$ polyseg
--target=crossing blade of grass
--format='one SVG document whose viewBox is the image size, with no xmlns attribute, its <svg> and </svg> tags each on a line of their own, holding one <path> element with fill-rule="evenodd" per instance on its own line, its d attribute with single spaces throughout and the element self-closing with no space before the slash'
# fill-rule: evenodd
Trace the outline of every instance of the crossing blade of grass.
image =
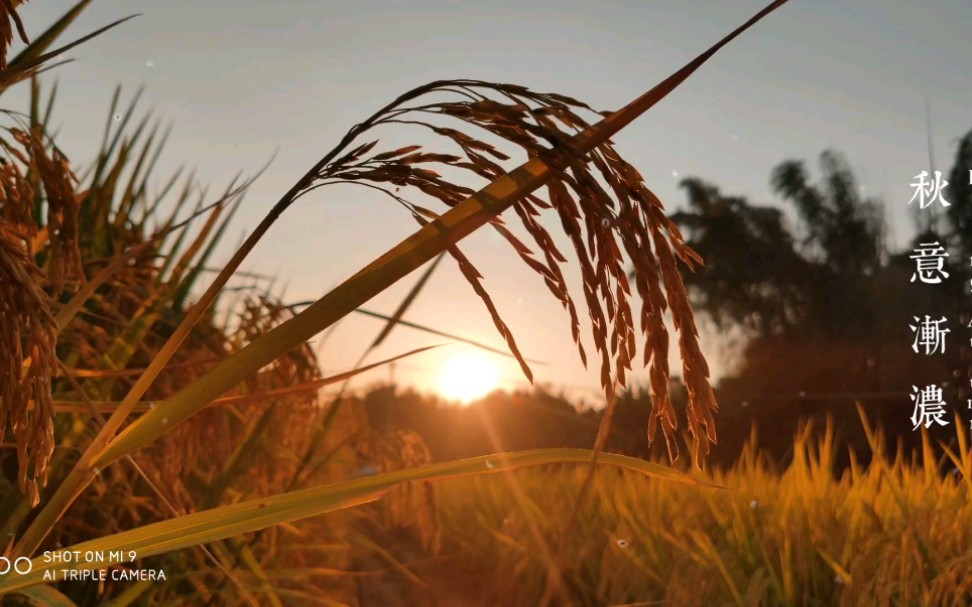
<svg viewBox="0 0 972 607">
<path fill-rule="evenodd" d="M 357 506 L 377 500 L 388 490 L 402 483 L 412 481 L 436 481 L 460 477 L 499 473 L 523 467 L 567 463 L 588 464 L 591 459 L 591 450 L 566 449 L 543 449 L 497 454 L 416 467 L 244 502 L 186 515 L 71 546 L 64 550 L 93 551 L 108 556 L 135 552 L 139 559 L 224 539 L 271 526 Z M 74 568 L 78 570 L 107 568 L 122 563 L 124 559 L 108 558 L 105 562 L 53 563 L 39 557 L 33 560 L 33 568 L 30 574 L 0 577 L 0 595 L 44 583 L 44 573 Z M 635 458 L 613 454 L 602 454 L 598 463 L 638 472 L 648 477 L 698 486 L 711 486 L 675 469 Z"/>
<path fill-rule="evenodd" d="M 224 464 L 223 468 L 219 474 L 207 484 L 204 495 L 198 503 L 203 508 L 211 508 L 217 505 L 223 493 L 237 477 L 245 471 L 253 459 L 260 456 L 261 452 L 260 445 L 265 431 L 273 419 L 275 414 L 274 407 L 267 407 L 244 439 Z"/>
<path fill-rule="evenodd" d="M 395 318 L 366 309 L 362 308 L 358 308 L 354 312 L 367 316 L 380 319 L 420 331 L 466 344 L 499 355 L 512 358 L 514 357 L 510 352 L 491 347 L 474 340 L 412 322 L 399 317 Z M 546 365 L 549 363 L 530 358 L 524 358 L 527 362 L 538 365 Z"/>
<path fill-rule="evenodd" d="M 228 197 L 217 201 L 198 210 L 190 217 L 178 223 L 167 227 L 146 240 L 112 257 L 110 262 L 97 274 L 86 282 L 57 313 L 55 317 L 58 330 L 62 331 L 80 311 L 97 290 L 110 279 L 116 273 L 137 256 L 148 251 L 171 233 L 189 225 L 193 218 L 210 211 L 217 205 L 222 204 L 224 200 L 230 204 L 234 204 Z M 144 368 L 134 373 L 136 375 L 143 373 Z"/>
<path fill-rule="evenodd" d="M 49 60 L 70 50 L 123 23 L 140 15 L 136 14 L 116 21 L 57 49 L 46 53 L 24 59 L 15 64 L 11 64 L 5 69 L 0 71 L 0 85 L 5 87 L 29 77 L 36 69 Z"/>
<path fill-rule="evenodd" d="M 234 547 L 242 557 L 242 562 L 254 575 L 261 593 L 272 607 L 283 607 L 283 603 L 274 586 L 263 567 L 258 560 L 249 546 L 243 545 Z"/>
<path fill-rule="evenodd" d="M 415 349 L 393 357 L 352 370 L 323 378 L 319 380 L 297 384 L 283 388 L 217 398 L 210 402 L 209 406 L 235 404 L 259 400 L 265 400 L 315 390 L 350 378 L 374 369 L 441 346 L 433 345 Z M 84 412 L 90 410 L 83 401 L 54 401 L 57 412 Z M 94 401 L 90 403 L 100 411 L 114 411 L 121 403 L 117 401 L 107 402 Z M 141 401 L 134 410 L 143 412 L 148 411 L 155 407 L 158 403 L 154 401 Z"/>
<path fill-rule="evenodd" d="M 392 317 L 388 319 L 383 329 L 371 344 L 359 357 L 353 367 L 354 371 L 359 369 L 371 352 L 380 345 L 399 321 L 401 317 L 422 290 L 446 253 L 442 253 L 432 262 L 399 305 Z M 350 376 L 341 389 L 338 397 L 332 407 L 332 413 L 336 413 L 343 401 L 342 396 L 350 384 Z"/>
<path fill-rule="evenodd" d="M 18 594 L 29 600 L 33 604 L 48 607 L 76 607 L 76 604 L 63 594 L 51 586 L 34 586 L 29 588 L 25 588 L 19 591 Z"/>
<path fill-rule="evenodd" d="M 695 541 L 702 556 L 709 560 L 714 564 L 721 575 L 726 586 L 737 607 L 744 607 L 745 605 L 742 594 L 726 564 L 713 544 L 711 539 L 705 532 L 696 530 L 692 532 L 692 536 Z"/>
<path fill-rule="evenodd" d="M 433 262 L 402 301 L 391 318 L 389 318 L 385 326 L 369 347 L 369 351 L 379 346 L 387 337 L 397 324 L 421 291 L 445 255 L 445 253 L 441 253 Z"/>
<path fill-rule="evenodd" d="M 106 604 L 106 607 L 127 607 L 132 604 L 138 599 L 151 590 L 156 583 L 148 580 L 141 580 L 129 586 L 112 601 Z"/>
<path fill-rule="evenodd" d="M 83 286 L 58 312 L 55 318 L 59 333 L 66 327 L 98 289 L 131 260 L 148 251 L 154 242 L 150 240 L 132 247 L 126 251 L 117 255 L 96 275 Z"/>
<path fill-rule="evenodd" d="M 178 292 L 173 299 L 173 305 L 178 311 L 183 309 L 196 281 L 205 265 L 222 240 L 226 230 L 242 203 L 243 197 L 241 196 L 234 201 L 227 215 L 216 230 L 214 236 L 208 240 L 207 244 L 199 259 L 192 264 L 185 279 L 181 281 Z"/>
<path fill-rule="evenodd" d="M 91 2 L 91 0 L 82 0 L 69 10 L 56 22 L 33 41 L 16 56 L 6 64 L 4 71 L 12 77 L 21 66 L 39 58 L 56 40 L 76 18 Z M 32 71 L 34 76 L 48 68 L 43 68 Z M 0 96 L 7 88 L 0 86 Z M 49 115 L 44 119 L 44 123 L 48 122 Z M 23 75 L 25 78 L 29 71 L 25 71 Z"/>
<path fill-rule="evenodd" d="M 81 0 L 58 20 L 9 62 L 9 66 L 16 66 L 37 58 L 62 34 L 87 6 L 91 4 L 91 0 Z"/>
<path fill-rule="evenodd" d="M 817 548 L 817 552 L 824 560 L 833 569 L 835 574 L 842 580 L 844 584 L 849 584 L 854 580 L 845 567 L 841 566 L 837 560 L 821 548 Z"/>
<path fill-rule="evenodd" d="M 398 317 L 391 316 L 363 308 L 357 308 L 353 312 L 366 316 L 382 320 L 433 335 L 469 345 L 500 356 L 515 358 L 510 352 L 489 346 L 477 341 L 451 333 L 439 330 Z M 306 301 L 287 305 L 292 309 L 311 305 L 314 301 Z M 527 362 L 537 365 L 547 365 L 547 362 L 531 358 L 524 358 Z"/>
</svg>

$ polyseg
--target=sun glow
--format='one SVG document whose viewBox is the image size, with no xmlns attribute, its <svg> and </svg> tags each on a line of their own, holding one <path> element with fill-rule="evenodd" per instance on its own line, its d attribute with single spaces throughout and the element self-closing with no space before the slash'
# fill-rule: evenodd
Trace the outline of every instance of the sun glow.
<svg viewBox="0 0 972 607">
<path fill-rule="evenodd" d="M 439 382 L 439 390 L 446 398 L 460 401 L 465 404 L 487 394 L 497 388 L 498 373 L 495 364 L 485 356 L 471 351 L 466 351 L 452 356 L 443 367 Z"/>
</svg>

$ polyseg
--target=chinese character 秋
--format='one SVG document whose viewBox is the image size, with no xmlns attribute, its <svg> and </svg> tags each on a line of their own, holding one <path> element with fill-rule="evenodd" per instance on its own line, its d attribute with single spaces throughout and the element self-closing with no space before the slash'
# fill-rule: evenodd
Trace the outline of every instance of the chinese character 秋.
<svg viewBox="0 0 972 607">
<path fill-rule="evenodd" d="M 923 171 L 915 177 L 918 181 L 909 185 L 916 189 L 912 199 L 908 201 L 909 206 L 916 198 L 919 200 L 919 207 L 923 209 L 929 206 L 937 200 L 945 207 L 952 206 L 947 202 L 942 194 L 942 190 L 947 187 L 949 182 L 941 179 L 941 171 L 934 171 L 935 182 L 927 181 L 928 171 Z M 930 197 L 927 201 L 926 202 L 926 197 Z"/>
</svg>

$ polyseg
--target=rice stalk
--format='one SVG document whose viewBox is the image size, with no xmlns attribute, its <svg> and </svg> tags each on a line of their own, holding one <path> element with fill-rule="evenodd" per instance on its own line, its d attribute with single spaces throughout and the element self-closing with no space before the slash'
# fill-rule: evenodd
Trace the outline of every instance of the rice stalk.
<svg viewBox="0 0 972 607">
<path fill-rule="evenodd" d="M 48 295 L 37 286 L 41 272 L 28 254 L 25 238 L 14 238 L 5 231 L 0 231 L 0 314 L 5 320 L 0 326 L 0 437 L 9 427 L 17 443 L 18 479 L 21 492 L 26 493 L 33 505 L 39 500 L 37 483 L 46 483 L 48 466 L 54 447 L 53 416 L 54 411 L 51 393 L 51 380 L 56 364 L 56 324 L 51 311 L 51 301 Z"/>
<path fill-rule="evenodd" d="M 51 380 L 57 370 L 56 357 L 57 326 L 53 313 L 54 301 L 68 282 L 74 288 L 82 278 L 77 238 L 77 201 L 74 194 L 75 178 L 66 159 L 56 148 L 48 150 L 41 132 L 9 127 L 13 142 L 0 139 L 3 151 L 13 160 L 0 165 L 0 313 L 6 319 L 0 331 L 0 436 L 9 426 L 18 445 L 18 483 L 34 505 L 39 499 L 37 483 L 46 484 L 50 458 L 54 448 Z M 36 264 L 35 251 L 41 233 L 50 251 L 43 269 Z M 43 196 L 47 213 L 44 228 L 39 227 L 33 212 L 35 200 Z"/>
</svg>

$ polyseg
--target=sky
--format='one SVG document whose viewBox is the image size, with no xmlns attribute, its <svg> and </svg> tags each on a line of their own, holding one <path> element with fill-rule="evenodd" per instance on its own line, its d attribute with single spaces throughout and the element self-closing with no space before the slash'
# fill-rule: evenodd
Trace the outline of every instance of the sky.
<svg viewBox="0 0 972 607">
<path fill-rule="evenodd" d="M 254 174 L 275 154 L 272 165 L 250 189 L 219 254 L 226 260 L 244 232 L 256 225 L 275 202 L 356 123 L 409 88 L 440 78 L 466 78 L 511 83 L 573 96 L 600 110 L 618 108 L 655 85 L 761 9 L 764 0 L 543 1 L 433 2 L 348 1 L 207 2 L 180 0 L 96 0 L 68 30 L 67 41 L 134 12 L 140 16 L 66 54 L 73 62 L 45 74 L 44 85 L 59 81 L 54 123 L 58 143 L 76 165 L 87 166 L 97 150 L 114 88 L 120 85 L 126 100 L 144 85 L 140 107 L 174 128 L 159 164 L 159 183 L 180 165 L 192 166 L 211 192 L 221 191 L 237 173 Z M 771 169 L 788 158 L 806 161 L 816 177 L 818 155 L 829 147 L 844 153 L 866 195 L 881 197 L 888 212 L 891 248 L 904 247 L 913 232 L 908 207 L 914 177 L 924 169 L 949 170 L 960 137 L 972 129 L 968 74 L 972 73 L 972 9 L 966 0 L 792 0 L 720 52 L 671 95 L 614 138 L 617 148 L 673 212 L 686 204 L 679 180 L 694 175 L 715 184 L 726 194 L 746 196 L 751 202 L 784 207 L 768 186 Z M 254 250 L 243 269 L 278 276 L 288 302 L 318 298 L 416 229 L 413 219 L 387 199 L 355 189 L 321 189 L 290 208 Z M 461 248 L 485 277 L 485 285 L 526 356 L 548 364 L 533 367 L 538 382 L 593 404 L 598 401 L 597 365 L 585 371 L 571 342 L 567 314 L 503 241 L 483 231 L 463 241 Z M 485 308 L 450 260 L 444 262 L 406 315 L 408 320 L 499 347 L 503 344 Z M 348 371 L 382 327 L 381 321 L 353 314 L 316 346 L 326 373 Z M 465 347 L 450 345 L 404 360 L 393 369 L 396 382 L 434 390 L 443 370 Z M 374 361 L 444 340 L 402 327 L 367 359 Z M 28 33 L 39 33 L 74 3 L 34 1 L 19 10 Z M 703 328 L 702 345 L 716 379 L 731 369 L 735 357 L 719 336 Z M 370 310 L 391 314 L 418 276 L 416 272 L 366 304 Z M 486 354 L 497 367 L 500 386 L 509 389 L 527 385 L 512 360 Z M 360 385 L 390 377 L 386 367 L 355 380 Z M 22 95 L 9 94 L 5 108 L 27 108 Z"/>
</svg>

